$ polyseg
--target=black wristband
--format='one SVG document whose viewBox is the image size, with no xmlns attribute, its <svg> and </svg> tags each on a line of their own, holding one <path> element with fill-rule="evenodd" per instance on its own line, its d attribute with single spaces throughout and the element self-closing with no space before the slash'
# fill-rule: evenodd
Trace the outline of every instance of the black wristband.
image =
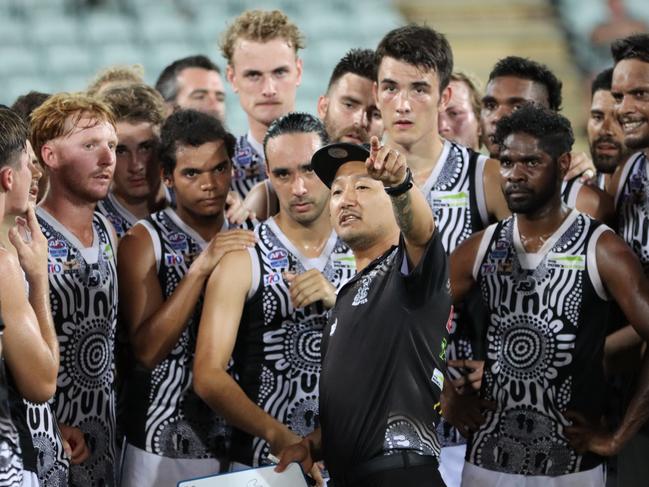
<svg viewBox="0 0 649 487">
<path fill-rule="evenodd" d="M 392 197 L 399 196 L 405 193 L 411 189 L 413 185 L 412 173 L 409 167 L 407 167 L 406 172 L 406 177 L 404 181 L 396 186 L 384 187 L 384 189 L 388 195 Z"/>
</svg>

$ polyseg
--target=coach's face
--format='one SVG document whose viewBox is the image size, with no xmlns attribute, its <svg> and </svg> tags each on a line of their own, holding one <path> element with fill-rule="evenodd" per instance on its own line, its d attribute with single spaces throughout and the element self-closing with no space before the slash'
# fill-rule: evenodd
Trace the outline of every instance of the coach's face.
<svg viewBox="0 0 649 487">
<path fill-rule="evenodd" d="M 341 166 L 338 170 L 331 187 L 331 195 L 330 206 L 333 225 L 337 233 L 352 250 L 362 250 L 376 244 L 382 239 L 389 238 L 393 235 L 396 224 L 390 199 L 385 191 L 382 183 L 370 177 L 365 166 L 365 161 L 352 161 Z"/>
<path fill-rule="evenodd" d="M 649 148 L 649 63 L 636 59 L 626 59 L 617 63 L 614 69 L 611 92 L 615 101 L 616 114 L 624 132 L 624 142 L 629 149 L 639 150 Z"/>
<path fill-rule="evenodd" d="M 404 147 L 409 148 L 421 141 L 428 139 L 438 132 L 438 114 L 440 109 L 446 106 L 450 97 L 450 88 L 445 88 L 440 95 L 438 75 L 434 69 L 426 69 L 389 57 L 383 57 L 378 72 L 378 83 L 374 87 L 377 104 L 383 119 L 384 127 L 392 141 Z"/>
</svg>

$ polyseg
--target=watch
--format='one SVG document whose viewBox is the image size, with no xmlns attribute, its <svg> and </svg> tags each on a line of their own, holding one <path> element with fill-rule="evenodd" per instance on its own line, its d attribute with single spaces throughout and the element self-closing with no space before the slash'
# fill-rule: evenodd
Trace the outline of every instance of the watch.
<svg viewBox="0 0 649 487">
<path fill-rule="evenodd" d="M 392 197 L 401 195 L 405 193 L 412 188 L 413 184 L 413 180 L 412 173 L 409 167 L 407 167 L 406 172 L 406 177 L 404 181 L 396 186 L 392 186 L 384 187 L 385 192 Z"/>
</svg>

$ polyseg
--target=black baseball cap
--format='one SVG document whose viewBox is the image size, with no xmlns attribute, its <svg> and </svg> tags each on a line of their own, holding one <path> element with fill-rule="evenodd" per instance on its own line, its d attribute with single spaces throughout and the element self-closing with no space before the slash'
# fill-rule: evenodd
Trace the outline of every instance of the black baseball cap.
<svg viewBox="0 0 649 487">
<path fill-rule="evenodd" d="M 339 168 L 346 163 L 352 161 L 358 161 L 365 162 L 370 155 L 369 145 L 360 145 L 343 142 L 326 145 L 316 151 L 311 160 L 311 164 L 318 177 L 322 180 L 324 184 L 330 187 Z"/>
</svg>

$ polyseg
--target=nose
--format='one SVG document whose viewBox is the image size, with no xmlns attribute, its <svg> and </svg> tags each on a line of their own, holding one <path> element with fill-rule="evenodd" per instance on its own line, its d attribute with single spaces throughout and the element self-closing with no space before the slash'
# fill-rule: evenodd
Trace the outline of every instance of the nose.
<svg viewBox="0 0 649 487">
<path fill-rule="evenodd" d="M 404 90 L 399 92 L 399 93 L 396 97 L 396 109 L 398 113 L 409 113 L 411 110 L 411 106 L 409 98 L 407 92 Z"/>
<path fill-rule="evenodd" d="M 353 121 L 354 125 L 362 127 L 366 130 L 369 130 L 370 120 L 367 108 L 360 107 L 354 114 Z"/>
<path fill-rule="evenodd" d="M 601 126 L 601 133 L 608 135 L 613 135 L 614 132 L 614 128 L 618 123 L 614 116 L 610 114 L 605 115 L 605 116 Z"/>
<path fill-rule="evenodd" d="M 277 91 L 276 89 L 276 85 L 275 81 L 272 76 L 266 76 L 263 82 L 262 93 L 265 97 L 274 97 Z"/>
<path fill-rule="evenodd" d="M 293 178 L 291 189 L 294 196 L 302 196 L 307 193 L 305 182 L 303 176 L 298 174 Z"/>
<path fill-rule="evenodd" d="M 615 104 L 616 113 L 618 117 L 626 115 L 635 112 L 635 105 L 633 101 L 631 96 L 624 95 L 620 101 L 620 102 Z"/>
<path fill-rule="evenodd" d="M 515 163 L 504 171 L 503 172 L 503 177 L 505 177 L 508 182 L 517 182 L 524 181 L 526 177 L 525 169 L 523 164 L 519 163 Z"/>
<path fill-rule="evenodd" d="M 448 118 L 444 112 L 440 112 L 438 116 L 438 129 L 439 133 L 443 135 L 447 135 L 451 133 L 451 129 L 450 124 L 448 120 Z"/>
<path fill-rule="evenodd" d="M 98 155 L 98 165 L 109 166 L 114 165 L 116 161 L 116 151 L 107 144 L 101 147 L 101 149 Z"/>
</svg>

